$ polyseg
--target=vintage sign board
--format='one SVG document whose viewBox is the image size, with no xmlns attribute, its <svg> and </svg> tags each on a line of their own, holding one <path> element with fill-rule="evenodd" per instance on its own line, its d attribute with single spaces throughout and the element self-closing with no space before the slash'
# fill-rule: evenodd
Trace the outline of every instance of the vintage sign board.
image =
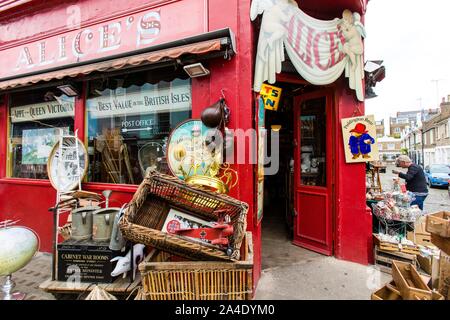
<svg viewBox="0 0 450 320">
<path fill-rule="evenodd" d="M 78 282 L 107 283 L 111 283 L 116 279 L 111 276 L 113 269 L 113 263 L 109 261 L 117 255 L 117 253 L 109 249 L 109 241 L 105 242 L 93 242 L 89 240 L 77 241 L 73 240 L 69 240 L 62 243 L 58 244 L 58 266 L 57 281 Z"/>
<path fill-rule="evenodd" d="M 379 161 L 379 154 L 378 145 L 376 142 L 376 129 L 375 120 L 373 115 L 364 115 L 359 117 L 347 118 L 341 120 L 346 161 L 348 163 L 354 163 L 375 161 Z"/>
<path fill-rule="evenodd" d="M 205 22 L 207 16 L 204 1 L 190 0 L 183 1 L 168 1 L 159 7 L 118 17 L 113 20 L 87 24 L 64 33 L 59 33 L 33 42 L 3 50 L 0 62 L 0 80 L 22 76 L 26 74 L 40 72 L 55 68 L 64 68 L 68 66 L 94 61 L 109 56 L 132 53 L 133 51 L 152 47 L 161 44 L 201 34 L 207 30 Z"/>
<path fill-rule="evenodd" d="M 89 113 L 89 117 L 92 119 L 109 118 L 113 116 L 119 116 L 124 114 L 128 117 L 167 112 L 173 112 L 190 110 L 191 106 L 191 87 L 190 83 L 181 83 L 178 81 L 174 81 L 174 84 L 168 83 L 163 83 L 162 85 L 154 84 L 156 85 L 146 84 L 138 91 L 128 93 L 118 94 L 117 90 L 109 95 L 104 95 L 89 99 L 86 102 Z"/>
<path fill-rule="evenodd" d="M 277 87 L 266 84 L 262 84 L 260 94 L 263 100 L 265 109 L 270 110 L 277 111 L 282 91 L 282 89 Z"/>
</svg>

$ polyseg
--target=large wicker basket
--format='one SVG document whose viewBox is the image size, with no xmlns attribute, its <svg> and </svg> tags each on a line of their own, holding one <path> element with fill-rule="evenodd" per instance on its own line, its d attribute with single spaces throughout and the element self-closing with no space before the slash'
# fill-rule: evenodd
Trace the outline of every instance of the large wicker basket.
<svg viewBox="0 0 450 320">
<path fill-rule="evenodd" d="M 248 209 L 248 205 L 229 196 L 203 190 L 187 184 L 183 181 L 175 177 L 159 173 L 151 170 L 146 176 L 133 197 L 120 222 L 120 228 L 125 238 L 136 243 L 140 243 L 192 260 L 239 260 L 240 248 L 246 229 L 246 216 Z M 171 207 L 188 213 L 208 221 L 217 221 L 219 211 L 228 215 L 234 228 L 234 234 L 229 238 L 232 251 L 231 255 L 227 255 L 225 251 L 220 249 L 216 246 L 194 240 L 190 238 L 160 231 Z"/>
<path fill-rule="evenodd" d="M 251 233 L 247 231 L 242 248 L 241 261 L 229 262 L 209 262 L 200 261 L 166 262 L 171 256 L 164 252 L 156 252 L 149 255 L 146 260 L 139 265 L 139 269 L 141 273 L 142 284 L 141 297 L 142 300 L 248 300 L 252 299 L 253 287 L 253 249 Z"/>
</svg>

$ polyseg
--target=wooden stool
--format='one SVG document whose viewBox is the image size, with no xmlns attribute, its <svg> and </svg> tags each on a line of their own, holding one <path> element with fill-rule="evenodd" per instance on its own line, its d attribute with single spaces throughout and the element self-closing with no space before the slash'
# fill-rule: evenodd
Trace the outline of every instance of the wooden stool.
<svg viewBox="0 0 450 320">
<path fill-rule="evenodd" d="M 379 190 L 380 193 L 383 193 L 382 188 L 380 176 L 380 168 L 384 167 L 385 166 L 376 165 L 372 165 L 372 168 L 369 170 L 371 171 L 372 187 L 371 189 L 375 190 Z"/>
</svg>

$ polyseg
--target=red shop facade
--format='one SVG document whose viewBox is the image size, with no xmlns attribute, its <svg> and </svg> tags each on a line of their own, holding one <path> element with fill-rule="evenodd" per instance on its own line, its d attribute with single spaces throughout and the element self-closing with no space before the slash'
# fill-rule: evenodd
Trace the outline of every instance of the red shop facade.
<svg viewBox="0 0 450 320">
<path fill-rule="evenodd" d="M 56 1 L 29 0 L 25 1 L 0 1 L 0 221 L 7 219 L 18 220 L 38 233 L 41 240 L 40 251 L 52 252 L 52 213 L 47 210 L 54 205 L 56 194 L 46 175 L 46 166 L 40 155 L 51 142 L 54 126 L 75 132 L 85 144 L 89 154 L 89 166 L 83 189 L 99 193 L 107 188 L 113 191 L 111 200 L 119 204 L 129 202 L 142 178 L 138 150 L 146 143 L 158 140 L 161 144 L 177 124 L 190 118 L 199 118 L 202 110 L 224 96 L 231 112 L 228 128 L 245 130 L 257 127 L 257 96 L 252 89 L 260 21 L 250 21 L 251 1 L 189 0 L 138 0 L 122 1 L 102 0 Z M 258 191 L 258 166 L 252 163 L 234 164 L 240 183 L 230 191 L 230 195 L 249 204 L 247 229 L 253 233 L 256 282 L 261 272 L 262 225 L 273 210 L 271 203 L 278 201 L 277 194 L 285 193 L 286 219 L 292 230 L 293 244 L 341 259 L 367 264 L 371 262 L 372 250 L 371 236 L 372 218 L 365 205 L 365 164 L 346 164 L 340 120 L 364 111 L 364 103 L 359 101 L 343 75 L 327 86 L 315 86 L 307 82 L 287 63 L 277 77 L 275 85 L 283 89 L 282 108 L 278 114 L 266 112 L 265 128 L 281 124 L 280 141 L 290 141 L 280 155 L 280 173 L 264 178 L 264 190 Z M 101 165 L 96 158 L 95 137 L 110 133 L 120 129 L 125 141 L 129 141 L 128 149 L 132 172 L 124 179 L 111 177 L 96 169 Z M 344 9 L 360 13 L 363 21 L 367 4 L 366 0 L 302 0 L 297 3 L 302 11 L 317 19 L 328 20 L 341 16 Z M 127 113 L 133 106 L 102 103 L 103 96 L 124 93 L 131 95 L 147 91 L 149 98 L 143 102 L 155 108 L 150 115 Z M 301 171 L 302 152 L 307 152 L 310 146 L 324 149 L 319 169 L 320 177 L 309 177 Z M 210 71 L 209 76 L 190 78 L 182 67 L 200 62 Z M 63 96 L 57 87 L 69 83 L 80 92 L 76 97 Z M 295 120 L 314 115 L 317 122 L 317 132 L 309 132 L 303 122 Z M 168 101 L 156 97 L 155 92 L 169 92 Z M 258 193 L 265 195 L 258 202 Z M 90 105 L 96 105 L 98 109 L 91 110 Z"/>
</svg>

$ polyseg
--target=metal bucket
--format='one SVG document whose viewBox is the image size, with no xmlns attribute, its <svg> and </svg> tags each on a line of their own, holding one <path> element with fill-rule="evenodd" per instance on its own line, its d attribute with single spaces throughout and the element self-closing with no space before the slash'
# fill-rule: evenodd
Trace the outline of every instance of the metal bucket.
<svg viewBox="0 0 450 320">
<path fill-rule="evenodd" d="M 120 212 L 120 208 L 115 208 L 107 208 L 96 210 L 93 214 L 92 240 L 97 241 L 106 241 L 110 240 L 115 218 L 116 215 Z"/>
<path fill-rule="evenodd" d="M 119 227 L 119 222 L 124 212 L 126 205 L 127 204 L 123 205 L 118 214 L 115 215 L 113 226 L 109 248 L 110 249 L 114 251 L 118 251 L 122 249 L 125 245 L 126 242 Z"/>
<path fill-rule="evenodd" d="M 90 239 L 92 235 L 93 218 L 92 213 L 96 210 L 100 209 L 100 207 L 94 206 L 85 206 L 87 207 L 82 207 L 72 210 L 72 233 L 71 238 L 75 240 L 83 240 Z"/>
</svg>

